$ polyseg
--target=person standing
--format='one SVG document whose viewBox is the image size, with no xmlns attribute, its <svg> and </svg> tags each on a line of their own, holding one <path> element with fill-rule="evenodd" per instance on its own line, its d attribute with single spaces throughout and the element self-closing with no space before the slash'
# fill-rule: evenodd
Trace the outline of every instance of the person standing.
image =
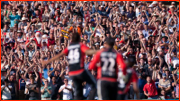
<svg viewBox="0 0 180 101">
<path fill-rule="evenodd" d="M 147 83 L 145 84 L 143 89 L 144 93 L 148 98 L 149 99 L 157 99 L 158 98 L 158 94 L 157 89 L 155 83 L 151 78 L 152 77 L 148 75 L 146 79 L 147 81 Z"/>
<path fill-rule="evenodd" d="M 44 85 L 45 86 L 41 87 L 41 100 L 51 100 L 51 94 L 52 90 L 51 92 L 51 86 L 48 85 L 48 80 L 46 79 L 44 79 Z"/>
<path fill-rule="evenodd" d="M 89 66 L 89 70 L 93 70 L 97 68 L 98 71 L 97 76 L 98 81 L 97 85 L 98 91 L 98 96 L 99 100 L 115 100 L 117 97 L 117 91 L 118 85 L 117 81 L 118 73 L 118 69 L 119 65 L 121 70 L 122 68 L 123 73 L 122 77 L 126 75 L 126 65 L 123 59 L 122 55 L 118 54 L 113 48 L 114 44 L 115 43 L 113 38 L 107 38 L 104 43 L 105 49 L 100 50 L 94 57 Z M 96 66 L 100 61 L 100 66 Z"/>
<path fill-rule="evenodd" d="M 4 85 L 1 86 L 2 101 L 3 100 L 11 100 L 11 94 L 12 86 L 10 85 L 8 85 L 8 79 L 5 79 L 4 81 Z"/>
<path fill-rule="evenodd" d="M 49 83 L 49 85 L 50 85 L 52 89 L 51 98 L 52 100 L 56 100 L 58 97 L 58 91 L 60 86 L 56 81 L 56 77 L 54 75 L 52 78 L 52 82 Z"/>
<path fill-rule="evenodd" d="M 60 93 L 63 92 L 63 100 L 72 100 L 73 99 L 72 94 L 73 88 L 72 90 L 72 85 L 68 84 L 68 79 L 64 79 L 64 85 L 61 86 L 58 92 Z"/>
<path fill-rule="evenodd" d="M 30 84 L 28 85 L 27 86 L 28 91 L 27 89 L 26 91 L 26 95 L 29 90 L 29 100 L 38 100 L 39 87 L 38 87 L 36 83 L 34 83 L 35 79 L 34 81 L 34 76 L 31 76 L 30 80 Z"/>
</svg>

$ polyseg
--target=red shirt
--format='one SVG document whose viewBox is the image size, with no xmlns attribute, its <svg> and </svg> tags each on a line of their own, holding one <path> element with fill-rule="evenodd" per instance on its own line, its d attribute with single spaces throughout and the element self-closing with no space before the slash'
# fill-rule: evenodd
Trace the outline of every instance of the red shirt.
<svg viewBox="0 0 180 101">
<path fill-rule="evenodd" d="M 100 62 L 100 57 L 101 53 L 105 50 L 102 50 L 98 52 L 97 53 L 93 58 L 93 59 L 90 64 L 89 66 L 89 70 L 96 69 L 97 68 L 97 73 L 98 71 L 97 75 L 97 79 L 103 79 L 107 81 L 116 82 L 117 80 L 113 78 L 102 78 L 101 75 L 102 77 L 101 72 L 101 67 L 96 68 L 98 67 L 95 65 Z M 116 62 L 119 66 L 120 64 L 120 68 L 122 68 L 123 74 L 126 75 L 126 65 L 123 60 L 123 58 L 121 54 L 117 53 Z M 117 69 L 117 74 L 118 72 L 118 67 Z"/>
<path fill-rule="evenodd" d="M 53 45 L 55 45 L 55 39 L 54 38 L 52 39 L 48 39 L 48 46 Z"/>
<path fill-rule="evenodd" d="M 36 43 L 37 47 L 41 47 L 41 41 L 39 44 L 36 38 L 34 38 L 34 40 Z"/>
<path fill-rule="evenodd" d="M 157 95 L 158 95 L 155 83 L 152 79 L 151 83 L 148 84 L 148 83 L 144 85 L 143 91 L 147 92 L 149 95 L 148 97 L 153 97 Z"/>
</svg>

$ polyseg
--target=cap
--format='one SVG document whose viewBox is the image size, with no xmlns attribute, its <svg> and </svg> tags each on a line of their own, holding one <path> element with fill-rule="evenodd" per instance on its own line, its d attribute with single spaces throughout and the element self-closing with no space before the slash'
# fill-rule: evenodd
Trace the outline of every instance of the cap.
<svg viewBox="0 0 180 101">
<path fill-rule="evenodd" d="M 152 5 L 153 4 L 157 4 L 157 1 L 153 1 Z"/>
<path fill-rule="evenodd" d="M 45 34 L 41 37 L 43 38 L 47 38 L 47 35 Z"/>
<path fill-rule="evenodd" d="M 175 4 L 175 2 L 170 3 L 173 4 Z"/>
<path fill-rule="evenodd" d="M 55 9 L 58 10 L 60 10 L 60 8 Z"/>
<path fill-rule="evenodd" d="M 120 41 L 119 38 L 116 38 L 115 41 Z"/>
<path fill-rule="evenodd" d="M 35 35 L 40 35 L 40 32 L 38 31 L 36 31 Z"/>
<path fill-rule="evenodd" d="M 94 22 L 96 20 L 92 19 L 91 20 L 90 22 Z"/>
<path fill-rule="evenodd" d="M 153 7 L 153 6 L 152 4 L 147 7 L 151 8 Z"/>
<path fill-rule="evenodd" d="M 159 22 L 157 21 L 161 22 L 159 21 L 161 20 L 157 19 L 156 18 L 155 22 Z"/>
<path fill-rule="evenodd" d="M 158 15 L 154 13 L 153 16 L 158 16 Z"/>
<path fill-rule="evenodd" d="M 46 40 L 42 40 L 42 43 L 46 43 Z"/>
<path fill-rule="evenodd" d="M 169 71 L 169 70 L 166 66 L 165 71 Z"/>
<path fill-rule="evenodd" d="M 130 19 L 129 17 L 128 21 L 132 21 L 131 17 Z"/>
<path fill-rule="evenodd" d="M 19 33 L 21 33 L 21 30 L 16 31 Z"/>
<path fill-rule="evenodd" d="M 155 55 L 155 59 L 158 59 L 160 57 L 156 56 Z"/>
<path fill-rule="evenodd" d="M 16 72 L 12 71 L 11 70 L 10 75 L 12 75 Z"/>
<path fill-rule="evenodd" d="M 162 46 L 161 45 L 161 49 L 164 49 L 166 47 Z"/>
<path fill-rule="evenodd" d="M 149 33 L 152 33 L 152 30 L 149 30 Z"/>
<path fill-rule="evenodd" d="M 169 6 L 169 8 L 173 8 L 175 6 L 170 5 L 172 6 Z"/>
<path fill-rule="evenodd" d="M 163 72 L 162 77 L 166 77 L 166 73 L 164 73 Z"/>
<path fill-rule="evenodd" d="M 140 69 L 143 69 L 143 66 L 140 66 Z"/>
<path fill-rule="evenodd" d="M 95 45 L 99 45 L 98 41 L 96 44 L 95 42 Z"/>
<path fill-rule="evenodd" d="M 101 46 L 100 49 L 104 48 L 104 46 Z"/>
<path fill-rule="evenodd" d="M 104 7 L 102 4 L 101 7 Z"/>
<path fill-rule="evenodd" d="M 11 43 L 15 43 L 15 42 L 11 40 L 10 42 L 9 40 L 9 45 Z"/>
<path fill-rule="evenodd" d="M 19 72 L 22 74 L 24 74 L 24 71 Z"/>
<path fill-rule="evenodd" d="M 162 38 L 167 38 L 165 39 L 169 38 L 166 36 L 162 36 Z"/>
<path fill-rule="evenodd" d="M 22 21 L 27 20 L 27 18 L 26 17 L 22 17 Z"/>
</svg>

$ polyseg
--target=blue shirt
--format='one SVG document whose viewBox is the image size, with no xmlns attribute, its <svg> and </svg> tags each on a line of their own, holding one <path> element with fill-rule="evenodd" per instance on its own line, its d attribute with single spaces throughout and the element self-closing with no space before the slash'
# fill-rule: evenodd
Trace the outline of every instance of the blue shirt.
<svg viewBox="0 0 180 101">
<path fill-rule="evenodd" d="M 90 63 L 90 62 L 86 63 L 85 64 L 85 69 L 87 69 L 87 71 Z"/>
<path fill-rule="evenodd" d="M 46 68 L 43 69 L 44 74 L 43 75 L 46 80 L 48 77 L 48 69 Z M 50 68 L 50 71 L 54 70 L 52 69 L 54 68 Z"/>
<path fill-rule="evenodd" d="M 133 19 L 134 16 L 135 18 L 135 12 L 133 10 L 130 14 L 130 12 L 127 13 L 127 18 L 129 18 Z"/>
<path fill-rule="evenodd" d="M 107 16 L 107 12 L 106 11 L 102 11 L 98 10 L 98 13 L 102 16 Z"/>
<path fill-rule="evenodd" d="M 11 25 L 10 23 L 10 27 L 14 27 L 14 24 L 17 22 L 14 20 L 20 20 L 20 16 L 18 15 L 13 16 L 15 15 L 9 15 Z"/>
<path fill-rule="evenodd" d="M 20 78 L 19 81 L 19 90 L 25 90 L 26 83 L 24 79 Z"/>
<path fill-rule="evenodd" d="M 143 88 L 146 83 L 146 80 L 142 79 L 138 79 L 138 86 L 140 93 L 143 93 Z"/>
</svg>

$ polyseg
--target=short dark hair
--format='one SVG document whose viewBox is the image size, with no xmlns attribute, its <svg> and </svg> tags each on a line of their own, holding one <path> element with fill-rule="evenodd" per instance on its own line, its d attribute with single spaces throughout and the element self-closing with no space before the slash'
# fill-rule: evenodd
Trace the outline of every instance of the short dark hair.
<svg viewBox="0 0 180 101">
<path fill-rule="evenodd" d="M 72 33 L 72 41 L 73 43 L 80 42 L 81 39 L 79 34 L 76 32 L 74 33 Z"/>
<path fill-rule="evenodd" d="M 32 79 L 34 80 L 34 76 L 33 75 L 29 78 Z"/>
<path fill-rule="evenodd" d="M 147 75 L 146 78 L 150 77 L 151 79 L 151 76 L 149 75 Z"/>
<path fill-rule="evenodd" d="M 113 47 L 115 42 L 115 39 L 111 37 L 109 37 L 105 39 L 105 43 L 109 45 L 111 47 Z"/>
</svg>

